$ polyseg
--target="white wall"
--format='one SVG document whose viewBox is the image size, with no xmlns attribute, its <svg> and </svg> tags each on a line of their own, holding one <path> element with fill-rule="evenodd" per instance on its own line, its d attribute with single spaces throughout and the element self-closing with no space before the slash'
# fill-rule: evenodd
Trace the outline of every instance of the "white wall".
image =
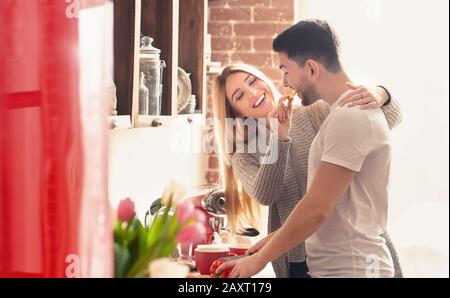
<svg viewBox="0 0 450 298">
<path fill-rule="evenodd" d="M 370 82 L 386 85 L 393 94 L 401 103 L 404 116 L 403 124 L 392 132 L 393 155 L 392 162 L 390 196 L 390 212 L 388 229 L 399 251 L 406 276 L 448 276 L 449 234 L 449 170 L 448 166 L 449 158 L 449 82 L 448 64 L 449 51 L 448 38 L 449 2 L 445 0 L 301 0 L 301 19 L 308 18 L 327 19 L 335 29 L 341 41 L 342 61 L 345 68 L 355 82 Z"/>
<path fill-rule="evenodd" d="M 145 212 L 153 201 L 161 196 L 165 186 L 173 179 L 183 184 L 187 187 L 206 183 L 205 174 L 206 159 L 204 154 L 186 151 L 181 153 L 176 143 L 186 134 L 188 138 L 200 142 L 200 136 L 189 135 L 193 132 L 185 125 L 174 123 L 172 125 L 162 128 L 119 129 L 110 131 L 109 166 L 109 197 L 114 208 L 118 207 L 118 202 L 125 197 L 130 197 L 135 201 L 138 216 L 143 219 Z"/>
</svg>

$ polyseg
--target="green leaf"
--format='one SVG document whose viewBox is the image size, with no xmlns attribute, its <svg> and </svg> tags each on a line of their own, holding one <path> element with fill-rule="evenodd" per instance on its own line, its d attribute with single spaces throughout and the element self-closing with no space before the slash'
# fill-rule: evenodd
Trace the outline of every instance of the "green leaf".
<svg viewBox="0 0 450 298">
<path fill-rule="evenodd" d="M 161 218 L 157 218 L 150 228 L 146 236 L 146 245 L 145 250 L 154 246 L 161 231 L 163 226 L 163 221 Z"/>
<path fill-rule="evenodd" d="M 128 223 L 125 236 L 124 239 L 124 246 L 127 247 L 133 242 L 138 235 L 142 227 L 143 227 L 140 221 L 136 218 L 134 218 Z"/>
<path fill-rule="evenodd" d="M 130 242 L 128 246 L 131 256 L 131 264 L 133 264 L 145 250 L 145 247 L 141 248 L 142 242 L 145 245 L 146 230 L 143 225 L 139 222 L 137 222 L 134 227 L 136 234 L 132 241 Z"/>
<path fill-rule="evenodd" d="M 173 253 L 176 248 L 176 244 L 174 240 L 172 243 L 170 243 L 164 247 L 163 248 L 160 252 L 160 256 L 158 257 L 169 257 Z"/>
<path fill-rule="evenodd" d="M 177 233 L 181 230 L 180 229 L 178 223 L 177 218 L 176 216 L 172 216 L 172 217 L 169 224 L 169 228 L 168 235 L 167 235 L 171 240 L 175 241 Z"/>
<path fill-rule="evenodd" d="M 138 249 L 137 256 L 139 256 L 143 254 L 147 249 L 147 236 L 150 230 L 143 226 L 141 226 L 139 230 L 137 239 Z"/>
<path fill-rule="evenodd" d="M 115 277 L 125 277 L 127 271 L 131 264 L 130 263 L 130 252 L 126 248 L 122 246 L 115 242 L 114 246 L 115 268 Z"/>
<path fill-rule="evenodd" d="M 171 200 L 169 200 L 169 204 L 168 205 L 164 210 L 163 214 L 162 215 L 158 214 L 154 215 L 157 217 L 154 222 L 150 228 L 150 230 L 147 236 L 147 248 L 149 248 L 153 247 L 156 242 L 161 234 L 163 233 L 163 230 L 166 225 L 169 214 L 171 202 Z"/>
<path fill-rule="evenodd" d="M 147 269 L 149 262 L 155 258 L 155 251 L 151 250 L 147 250 L 143 255 L 141 255 L 133 265 L 129 271 L 126 275 L 128 277 L 137 277 L 137 275 L 143 271 L 147 270 Z"/>
<path fill-rule="evenodd" d="M 114 238 L 115 242 L 122 243 L 123 243 L 122 226 L 122 222 L 119 220 L 117 220 L 115 225 L 114 234 Z"/>
</svg>

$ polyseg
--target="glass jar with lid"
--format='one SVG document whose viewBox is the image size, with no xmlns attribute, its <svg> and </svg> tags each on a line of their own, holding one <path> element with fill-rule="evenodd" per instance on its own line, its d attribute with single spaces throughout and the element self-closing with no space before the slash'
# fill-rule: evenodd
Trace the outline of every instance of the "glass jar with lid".
<svg viewBox="0 0 450 298">
<path fill-rule="evenodd" d="M 144 35 L 141 39 L 141 43 L 139 65 L 140 69 L 139 70 L 140 73 L 144 73 L 145 78 L 144 83 L 148 90 L 148 115 L 160 115 L 161 113 L 162 84 L 163 69 L 166 65 L 164 60 L 160 60 L 160 56 L 161 50 L 158 49 L 152 46 L 153 38 Z"/>
</svg>

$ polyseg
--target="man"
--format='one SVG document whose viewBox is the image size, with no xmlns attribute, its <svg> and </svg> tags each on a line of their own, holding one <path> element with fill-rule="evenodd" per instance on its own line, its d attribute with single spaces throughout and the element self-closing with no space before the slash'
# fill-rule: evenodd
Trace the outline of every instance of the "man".
<svg viewBox="0 0 450 298">
<path fill-rule="evenodd" d="M 387 192 L 390 163 L 389 129 L 385 117 L 380 109 L 362 109 L 358 107 L 341 106 L 340 100 L 350 92 L 348 86 L 350 79 L 344 71 L 339 60 L 338 50 L 339 44 L 335 33 L 325 21 L 315 20 L 304 20 L 287 29 L 274 40 L 273 48 L 279 55 L 280 67 L 284 72 L 284 85 L 296 90 L 302 100 L 303 105 L 309 105 L 323 98 L 331 107 L 331 113 L 322 125 L 310 149 L 308 171 L 308 190 L 281 228 L 267 237 L 253 248 L 254 254 L 238 260 L 228 262 L 218 268 L 219 272 L 233 266 L 230 277 L 246 277 L 254 275 L 263 269 L 267 263 L 275 259 L 300 242 L 306 241 L 307 261 L 311 277 L 393 277 L 394 273 L 392 258 L 381 235 L 385 230 L 387 218 L 388 196 Z M 366 96 L 362 92 L 352 95 L 364 101 Z"/>
</svg>

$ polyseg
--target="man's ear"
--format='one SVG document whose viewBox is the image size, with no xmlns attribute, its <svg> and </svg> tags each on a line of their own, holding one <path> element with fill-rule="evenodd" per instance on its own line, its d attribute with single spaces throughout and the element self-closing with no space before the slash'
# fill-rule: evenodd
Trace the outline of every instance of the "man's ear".
<svg viewBox="0 0 450 298">
<path fill-rule="evenodd" d="M 307 59 L 305 67 L 306 65 L 307 75 L 313 80 L 317 80 L 320 74 L 320 66 L 318 62 L 312 59 Z"/>
</svg>

